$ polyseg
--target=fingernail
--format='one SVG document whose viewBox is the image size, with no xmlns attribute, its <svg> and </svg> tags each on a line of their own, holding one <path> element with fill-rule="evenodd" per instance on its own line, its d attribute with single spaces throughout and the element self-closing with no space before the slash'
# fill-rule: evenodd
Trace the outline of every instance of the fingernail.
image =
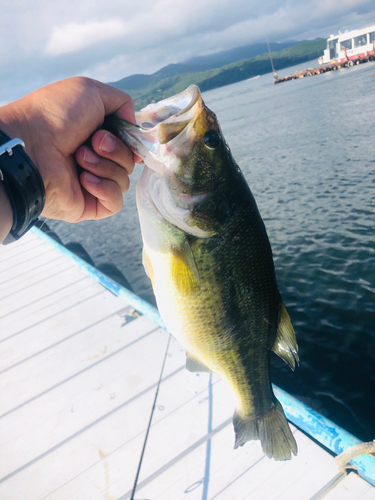
<svg viewBox="0 0 375 500">
<path fill-rule="evenodd" d="M 83 160 L 91 164 L 95 164 L 99 163 L 100 159 L 100 157 L 93 152 L 93 151 L 88 148 L 85 148 Z"/>
<path fill-rule="evenodd" d="M 100 183 L 101 181 L 101 179 L 95 176 L 88 172 L 85 172 L 85 177 L 86 181 L 92 184 L 96 184 L 96 185 Z"/>
<path fill-rule="evenodd" d="M 106 134 L 105 134 L 100 144 L 99 149 L 104 152 L 106 153 L 110 153 L 115 149 L 115 145 L 116 145 L 114 140 L 110 135 Z"/>
</svg>

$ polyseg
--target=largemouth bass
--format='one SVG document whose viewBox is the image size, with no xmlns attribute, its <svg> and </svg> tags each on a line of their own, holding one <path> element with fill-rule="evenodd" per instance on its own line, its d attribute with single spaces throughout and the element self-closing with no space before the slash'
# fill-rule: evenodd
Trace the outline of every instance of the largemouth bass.
<svg viewBox="0 0 375 500">
<path fill-rule="evenodd" d="M 272 349 L 293 369 L 298 358 L 298 349 L 293 328 L 278 289 L 270 244 L 254 198 L 225 141 L 216 116 L 205 106 L 198 87 L 190 86 L 187 90 L 171 98 L 149 105 L 136 114 L 137 126 L 112 116 L 103 125 L 123 140 L 144 161 L 145 166 L 137 187 L 137 203 L 143 240 L 143 264 L 152 284 L 160 314 L 168 329 L 186 350 L 188 371 L 215 371 L 229 384 L 235 395 L 236 407 L 233 419 L 236 448 L 249 440 L 260 439 L 264 454 L 277 460 L 290 459 L 292 454 L 297 454 L 297 445 L 288 425 L 281 405 L 274 395 L 269 376 L 269 354 Z"/>
</svg>

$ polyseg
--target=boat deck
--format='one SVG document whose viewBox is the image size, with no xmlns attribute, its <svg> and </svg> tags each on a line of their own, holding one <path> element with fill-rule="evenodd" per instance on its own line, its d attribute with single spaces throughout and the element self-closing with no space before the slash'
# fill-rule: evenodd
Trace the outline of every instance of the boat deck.
<svg viewBox="0 0 375 500">
<path fill-rule="evenodd" d="M 318 500 L 375 499 L 375 488 L 354 473 L 343 475 L 330 454 L 295 427 L 291 426 L 299 447 L 299 455 L 288 462 L 276 462 L 265 457 L 258 442 L 251 442 L 233 451 L 234 435 L 231 421 L 234 407 L 230 392 L 216 375 L 191 373 L 185 370 L 185 352 L 171 336 L 145 315 L 139 314 L 124 298 L 115 296 L 71 259 L 32 232 L 21 240 L 0 250 L 0 500 L 93 500 L 176 500 L 181 499 L 198 500 Z M 147 431 L 147 445 L 141 458 Z M 152 423 L 149 427 L 150 416 L 154 409 Z M 137 490 L 132 493 L 137 476 Z"/>
</svg>

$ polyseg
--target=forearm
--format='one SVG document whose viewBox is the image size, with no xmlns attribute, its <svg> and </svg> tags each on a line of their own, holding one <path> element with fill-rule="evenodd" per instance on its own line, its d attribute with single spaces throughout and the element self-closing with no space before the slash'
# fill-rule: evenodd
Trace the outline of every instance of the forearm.
<svg viewBox="0 0 375 500">
<path fill-rule="evenodd" d="M 2 182 L 0 182 L 0 245 L 9 233 L 11 229 L 13 222 L 13 214 L 11 206 L 9 200 Z"/>
</svg>

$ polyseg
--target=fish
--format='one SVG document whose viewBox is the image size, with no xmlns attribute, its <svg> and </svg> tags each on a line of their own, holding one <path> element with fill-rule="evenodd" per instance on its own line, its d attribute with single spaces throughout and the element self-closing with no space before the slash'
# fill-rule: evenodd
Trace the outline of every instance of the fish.
<svg viewBox="0 0 375 500">
<path fill-rule="evenodd" d="M 175 96 L 148 105 L 136 114 L 136 125 L 111 115 L 103 125 L 127 144 L 130 149 L 143 160 L 145 166 L 135 190 L 143 242 L 143 265 L 151 281 L 160 314 L 168 330 L 186 349 L 186 368 L 191 372 L 217 372 L 233 391 L 235 399 L 234 425 L 236 449 L 250 440 L 260 440 L 263 451 L 270 459 L 287 460 L 297 453 L 297 444 L 288 424 L 281 404 L 274 395 L 270 379 L 270 350 L 274 351 L 292 370 L 299 361 L 297 341 L 289 316 L 278 289 L 271 247 L 264 224 L 251 191 L 225 140 L 216 115 L 205 105 L 198 87 L 193 85 Z"/>
</svg>

